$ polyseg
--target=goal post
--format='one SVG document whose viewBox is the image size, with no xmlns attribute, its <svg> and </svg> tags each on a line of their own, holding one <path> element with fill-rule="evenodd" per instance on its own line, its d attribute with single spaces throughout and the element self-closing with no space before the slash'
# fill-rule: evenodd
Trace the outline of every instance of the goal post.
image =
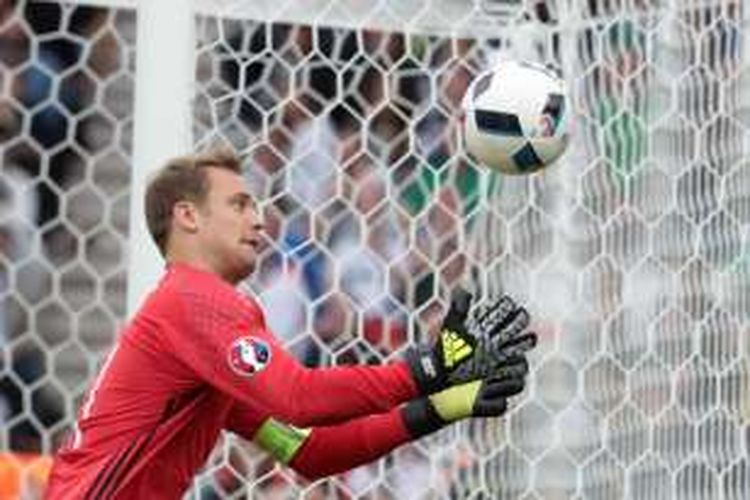
<svg viewBox="0 0 750 500">
<path fill-rule="evenodd" d="M 136 51 L 134 131 L 132 169 L 130 189 L 130 222 L 128 288 L 127 304 L 129 313 L 134 313 L 163 271 L 164 262 L 146 228 L 143 206 L 143 198 L 148 175 L 170 158 L 190 153 L 192 146 L 192 104 L 194 88 L 193 81 L 195 70 L 195 27 L 192 1 L 181 2 L 178 9 L 172 0 L 150 0 L 137 3 L 137 46 L 148 48 Z"/>
</svg>

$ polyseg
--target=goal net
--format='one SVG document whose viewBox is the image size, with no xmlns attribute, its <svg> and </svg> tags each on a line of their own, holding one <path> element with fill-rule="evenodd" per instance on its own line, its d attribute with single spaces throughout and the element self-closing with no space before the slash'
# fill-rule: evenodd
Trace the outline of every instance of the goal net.
<svg viewBox="0 0 750 500">
<path fill-rule="evenodd" d="M 420 2 L 204 0 L 188 18 L 189 94 L 186 144 L 196 147 L 228 141 L 244 156 L 246 180 L 262 206 L 269 237 L 256 275 L 243 285 L 263 301 L 270 327 L 301 360 L 311 366 L 383 361 L 399 357 L 410 343 L 432 339 L 452 288 L 465 285 L 480 297 L 507 292 L 529 307 L 541 341 L 532 356 L 530 384 L 503 419 L 466 422 L 398 450 L 376 463 L 310 484 L 242 439 L 226 434 L 195 481 L 188 498 L 523 498 L 742 499 L 750 489 L 748 446 L 750 407 L 750 98 L 750 11 L 741 0 L 439 0 Z M 80 399 L 143 288 L 144 271 L 127 262 L 152 243 L 133 221 L 142 169 L 133 138 L 175 138 L 166 126 L 154 136 L 137 112 L 135 88 L 146 93 L 160 82 L 138 72 L 141 51 L 155 51 L 166 65 L 172 50 L 143 36 L 142 23 L 151 21 L 130 0 L 5 3 L 0 6 L 0 343 L 1 466 L 16 470 L 26 492 L 33 490 L 48 459 L 73 424 Z M 572 98 L 573 138 L 565 157 L 540 175 L 512 177 L 492 173 L 466 156 L 458 128 L 460 99 L 473 76 L 504 57 L 549 64 L 565 77 Z M 154 37 L 186 26 L 159 25 Z"/>
</svg>

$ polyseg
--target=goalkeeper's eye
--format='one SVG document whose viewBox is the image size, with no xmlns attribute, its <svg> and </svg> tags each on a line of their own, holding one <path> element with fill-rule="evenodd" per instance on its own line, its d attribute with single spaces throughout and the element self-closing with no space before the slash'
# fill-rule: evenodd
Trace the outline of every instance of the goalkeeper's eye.
<svg viewBox="0 0 750 500">
<path fill-rule="evenodd" d="M 249 208 L 255 208 L 255 204 L 252 199 L 248 194 L 244 193 L 240 193 L 236 195 L 231 197 L 229 202 L 232 207 L 239 213 L 243 213 Z"/>
<path fill-rule="evenodd" d="M 231 203 L 235 210 L 239 212 L 243 212 L 246 208 L 247 206 L 247 202 L 243 200 L 233 200 Z"/>
</svg>

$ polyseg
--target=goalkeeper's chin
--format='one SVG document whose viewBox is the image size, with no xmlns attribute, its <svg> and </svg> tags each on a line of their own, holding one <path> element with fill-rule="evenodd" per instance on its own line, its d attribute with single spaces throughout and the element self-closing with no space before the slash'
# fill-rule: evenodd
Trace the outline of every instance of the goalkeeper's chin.
<svg viewBox="0 0 750 500">
<path fill-rule="evenodd" d="M 251 276 L 256 267 L 258 257 L 257 252 L 253 249 L 252 251 L 244 252 L 232 260 L 231 269 L 228 273 L 227 272 L 229 280 L 236 284 Z"/>
</svg>

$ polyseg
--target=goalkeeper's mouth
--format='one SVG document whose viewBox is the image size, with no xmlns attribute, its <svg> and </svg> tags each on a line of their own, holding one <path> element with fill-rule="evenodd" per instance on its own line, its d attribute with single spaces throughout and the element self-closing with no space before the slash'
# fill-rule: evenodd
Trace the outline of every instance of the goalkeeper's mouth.
<svg viewBox="0 0 750 500">
<path fill-rule="evenodd" d="M 240 243 L 244 246 L 250 247 L 254 251 L 258 251 L 259 247 L 260 247 L 261 243 L 260 239 L 252 238 L 245 238 L 240 241 Z"/>
</svg>

